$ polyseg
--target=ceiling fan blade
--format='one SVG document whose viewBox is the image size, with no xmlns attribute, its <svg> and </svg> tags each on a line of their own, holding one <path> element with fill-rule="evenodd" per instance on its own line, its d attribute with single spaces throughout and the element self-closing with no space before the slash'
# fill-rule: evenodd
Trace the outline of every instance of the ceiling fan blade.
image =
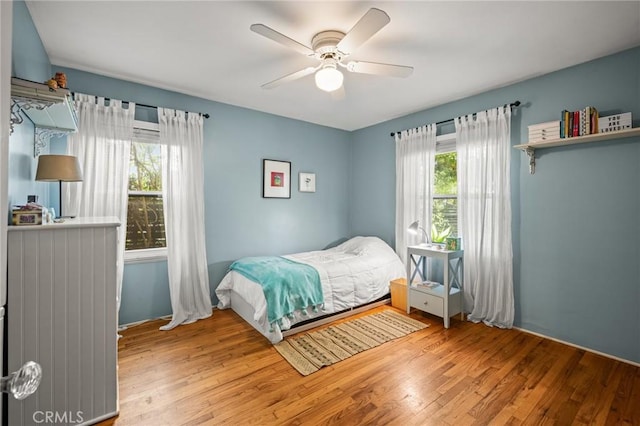
<svg viewBox="0 0 640 426">
<path fill-rule="evenodd" d="M 339 88 L 331 92 L 330 91 L 331 96 L 334 101 L 339 101 L 345 99 L 346 95 L 344 84 Z"/>
<path fill-rule="evenodd" d="M 301 70 L 287 75 L 278 79 L 272 81 L 261 86 L 264 89 L 270 89 L 278 86 L 285 83 L 299 79 L 315 72 L 319 67 L 308 67 Z"/>
<path fill-rule="evenodd" d="M 351 72 L 385 76 L 398 77 L 407 77 L 413 73 L 413 67 L 389 64 L 357 61 L 352 61 L 346 64 L 347 70 Z"/>
<path fill-rule="evenodd" d="M 337 45 L 337 49 L 345 54 L 349 54 L 353 52 L 382 28 L 390 22 L 390 17 L 383 11 L 372 7 L 354 26 Z"/>
<path fill-rule="evenodd" d="M 296 50 L 298 52 L 308 56 L 314 56 L 314 51 L 308 47 L 262 24 L 254 24 L 250 26 L 251 31 L 252 31 L 292 49 Z"/>
</svg>

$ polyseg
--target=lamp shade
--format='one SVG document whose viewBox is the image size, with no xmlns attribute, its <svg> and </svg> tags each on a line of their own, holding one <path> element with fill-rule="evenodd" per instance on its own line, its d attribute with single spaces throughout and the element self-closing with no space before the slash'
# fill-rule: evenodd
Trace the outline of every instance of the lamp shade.
<svg viewBox="0 0 640 426">
<path fill-rule="evenodd" d="M 420 234 L 419 233 L 419 222 L 418 220 L 411 223 L 411 224 L 408 228 L 408 230 L 411 234 L 416 235 Z"/>
<path fill-rule="evenodd" d="M 411 234 L 416 235 L 420 235 L 420 231 L 422 231 L 422 236 L 424 240 L 421 244 L 428 244 L 430 241 L 429 237 L 424 228 L 420 226 L 420 224 L 419 220 L 417 220 L 412 223 L 411 223 L 407 229 L 407 231 Z"/>
<path fill-rule="evenodd" d="M 336 69 L 335 65 L 327 65 L 315 73 L 315 81 L 318 88 L 329 93 L 338 89 L 342 86 L 344 76 L 340 71 Z"/>
<path fill-rule="evenodd" d="M 38 165 L 35 179 L 38 181 L 55 181 L 74 182 L 83 181 L 82 172 L 78 160 L 75 156 L 61 155 L 40 155 L 38 159 Z"/>
</svg>

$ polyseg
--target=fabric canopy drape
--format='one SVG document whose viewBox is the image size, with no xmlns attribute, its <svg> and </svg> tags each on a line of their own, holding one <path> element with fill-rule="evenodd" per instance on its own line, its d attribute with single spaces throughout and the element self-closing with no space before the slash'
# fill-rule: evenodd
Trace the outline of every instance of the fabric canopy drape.
<svg viewBox="0 0 640 426">
<path fill-rule="evenodd" d="M 135 112 L 135 103 L 129 103 L 127 109 L 123 108 L 121 101 L 111 99 L 107 107 L 104 98 L 81 94 L 74 94 L 75 106 L 78 117 L 78 132 L 70 134 L 67 139 L 67 153 L 77 157 L 83 172 L 83 181 L 69 185 L 63 199 L 64 211 L 81 217 L 114 216 L 120 220 L 117 260 L 117 307 L 120 308 L 123 273 L 127 215 L 129 159 Z"/>
<path fill-rule="evenodd" d="M 395 229 L 396 247 L 396 253 L 406 264 L 407 246 L 417 244 L 423 239 L 422 234 L 417 236 L 409 235 L 407 230 L 410 224 L 417 220 L 421 221 L 420 226 L 429 234 L 431 227 L 433 181 L 435 162 L 436 140 L 436 124 L 432 124 L 415 129 L 405 130 L 395 135 L 396 147 L 396 225 Z"/>
<path fill-rule="evenodd" d="M 475 119 L 471 115 L 455 119 L 457 155 L 458 185 L 458 210 L 459 230 L 464 240 L 464 289 L 465 308 L 469 320 L 503 328 L 511 328 L 514 320 L 511 213 L 510 164 L 511 153 L 510 128 L 511 109 L 507 106 L 477 113 Z"/>
<path fill-rule="evenodd" d="M 204 210 L 203 133 L 203 119 L 200 114 L 188 113 L 158 107 L 160 142 L 162 146 L 162 181 L 163 201 L 168 258 L 169 282 L 173 314 L 171 322 L 163 326 L 160 330 L 169 330 L 181 324 L 186 324 L 211 316 L 212 312 L 205 241 Z"/>
</svg>

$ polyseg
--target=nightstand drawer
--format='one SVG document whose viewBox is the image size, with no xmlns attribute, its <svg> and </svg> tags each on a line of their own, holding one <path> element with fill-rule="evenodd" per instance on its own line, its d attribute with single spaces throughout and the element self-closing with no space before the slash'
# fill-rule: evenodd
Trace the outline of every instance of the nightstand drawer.
<svg viewBox="0 0 640 426">
<path fill-rule="evenodd" d="M 411 307 L 442 317 L 444 316 L 444 306 L 443 299 L 439 297 L 428 294 L 412 289 L 410 297 L 410 303 Z"/>
</svg>

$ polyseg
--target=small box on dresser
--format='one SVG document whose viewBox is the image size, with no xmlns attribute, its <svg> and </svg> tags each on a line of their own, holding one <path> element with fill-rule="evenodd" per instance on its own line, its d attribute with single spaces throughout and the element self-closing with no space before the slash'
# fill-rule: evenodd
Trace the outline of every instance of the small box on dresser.
<svg viewBox="0 0 640 426">
<path fill-rule="evenodd" d="M 17 226 L 34 225 L 38 225 L 42 224 L 42 210 L 12 210 L 12 225 Z"/>
</svg>

